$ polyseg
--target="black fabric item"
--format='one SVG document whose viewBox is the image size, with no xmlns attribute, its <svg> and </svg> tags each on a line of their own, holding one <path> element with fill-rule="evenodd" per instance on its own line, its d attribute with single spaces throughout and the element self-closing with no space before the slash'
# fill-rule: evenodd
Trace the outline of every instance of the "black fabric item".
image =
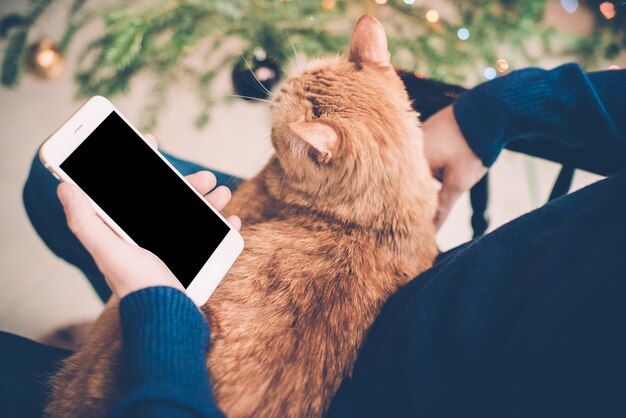
<svg viewBox="0 0 626 418">
<path fill-rule="evenodd" d="M 396 71 L 403 83 L 411 101 L 412 108 L 419 113 L 422 122 L 427 120 L 431 116 L 446 106 L 451 104 L 458 96 L 467 91 L 464 87 L 458 86 L 427 78 L 423 75 L 398 69 Z"/>
<path fill-rule="evenodd" d="M 72 353 L 69 351 L 49 346 L 18 336 L 4 332 L 0 332 L 0 416 L 7 418 L 41 417 L 47 399 L 48 391 L 47 379 L 58 369 L 60 362 Z"/>
</svg>

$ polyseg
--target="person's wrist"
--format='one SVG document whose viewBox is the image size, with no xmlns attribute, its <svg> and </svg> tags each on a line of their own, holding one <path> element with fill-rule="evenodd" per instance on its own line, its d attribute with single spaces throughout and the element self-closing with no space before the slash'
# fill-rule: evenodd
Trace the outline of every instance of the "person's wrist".
<svg viewBox="0 0 626 418">
<path fill-rule="evenodd" d="M 136 291 L 150 287 L 163 286 L 172 287 L 182 291 L 185 290 L 168 267 L 157 257 L 151 252 L 139 247 L 120 241 L 108 248 L 106 253 L 98 254 L 94 257 L 97 263 L 114 293 L 120 299 Z"/>
<path fill-rule="evenodd" d="M 120 280 L 113 282 L 107 278 L 107 282 L 112 289 L 114 294 L 120 299 L 123 299 L 132 294 L 138 292 L 151 288 L 160 287 L 165 287 L 174 289 L 183 292 L 183 289 L 178 281 L 174 282 L 169 278 L 161 278 L 131 281 Z"/>
<path fill-rule="evenodd" d="M 208 385 L 208 380 L 205 363 L 205 357 L 209 341 L 209 329 L 203 315 L 188 296 L 175 288 L 164 286 L 158 286 L 141 289 L 130 293 L 121 299 L 119 308 L 123 335 L 123 357 L 127 363 L 123 367 L 129 386 L 135 386 L 147 381 L 157 381 L 164 384 L 183 385 L 189 381 L 204 382 Z"/>
</svg>

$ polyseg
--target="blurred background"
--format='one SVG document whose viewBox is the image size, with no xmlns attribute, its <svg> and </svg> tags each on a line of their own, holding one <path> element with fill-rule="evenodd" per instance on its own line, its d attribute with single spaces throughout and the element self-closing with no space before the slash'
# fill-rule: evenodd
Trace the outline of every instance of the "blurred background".
<svg viewBox="0 0 626 418">
<path fill-rule="evenodd" d="M 303 0 L 159 0 L 123 1 L 101 0 L 1 0 L 0 5 L 0 127 L 0 329 L 36 339 L 57 328 L 95 318 L 103 306 L 79 271 L 54 256 L 38 238 L 25 214 L 20 193 L 38 147 L 90 95 L 105 94 L 139 128 L 156 134 L 163 150 L 209 167 L 249 178 L 261 168 L 271 155 L 268 92 L 274 88 L 311 57 L 342 52 L 346 48 L 352 24 L 361 14 L 368 12 L 379 18 L 388 31 L 393 64 L 410 73 L 468 87 L 528 66 L 552 67 L 575 60 L 590 71 L 626 68 L 626 3 L 621 1 L 545 0 Z M 550 162 L 505 151 L 491 171 L 489 212 L 490 230 L 545 203 L 561 166 Z M 447 249 L 471 239 L 469 200 L 465 196 L 457 205 L 438 237 L 440 248 Z M 576 170 L 572 190 L 601 179 L 596 175 Z"/>
</svg>

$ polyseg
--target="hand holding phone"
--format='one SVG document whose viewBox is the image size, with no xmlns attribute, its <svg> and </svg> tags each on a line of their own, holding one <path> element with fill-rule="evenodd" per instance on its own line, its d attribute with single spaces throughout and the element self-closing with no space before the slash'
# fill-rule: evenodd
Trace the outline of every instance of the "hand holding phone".
<svg viewBox="0 0 626 418">
<path fill-rule="evenodd" d="M 93 258 L 105 277 L 109 286 L 117 297 L 121 299 L 128 294 L 147 287 L 158 286 L 170 286 L 185 291 L 181 284 L 166 265 L 152 253 L 144 249 L 129 244 L 112 231 L 97 215 L 87 198 L 78 187 L 72 184 L 63 182 L 59 186 L 57 191 L 64 208 L 69 227 Z M 222 210 L 230 199 L 230 192 L 225 193 L 223 188 L 214 189 L 216 183 L 215 177 L 208 172 L 199 172 L 186 177 L 189 182 L 217 210 Z M 227 220 L 239 231 L 241 224 L 239 218 L 231 215 Z"/>
<path fill-rule="evenodd" d="M 81 224 L 73 230 L 96 259 L 104 274 L 117 283 L 120 264 L 133 264 L 132 257 L 141 258 L 145 265 L 126 265 L 120 271 L 139 275 L 145 269 L 166 281 L 175 278 L 191 299 L 198 305 L 204 304 L 243 249 L 243 239 L 236 229 L 219 214 L 203 196 L 209 189 L 198 191 L 123 116 L 107 99 L 96 96 L 83 105 L 70 119 L 41 146 L 39 155 L 45 167 L 60 180 L 75 185 L 77 190 L 61 186 L 61 199 L 65 192 L 82 215 L 90 214 L 87 218 L 91 227 L 103 235 L 103 220 L 117 235 L 118 240 L 112 240 L 110 234 L 104 236 L 109 238 L 103 246 L 89 240 L 92 235 L 84 235 Z M 96 223 L 92 215 L 76 196 L 87 200 L 102 221 Z M 126 250 L 106 255 L 108 246 Z M 68 211 L 70 225 L 81 221 L 74 221 L 72 209 Z M 111 257 L 123 261 L 115 262 L 106 257 Z M 120 245 L 120 237 L 128 246 Z"/>
</svg>

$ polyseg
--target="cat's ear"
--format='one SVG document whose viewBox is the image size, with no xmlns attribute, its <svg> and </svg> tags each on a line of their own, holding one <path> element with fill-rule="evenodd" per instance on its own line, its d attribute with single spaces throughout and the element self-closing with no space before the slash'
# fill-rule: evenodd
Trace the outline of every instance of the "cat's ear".
<svg viewBox="0 0 626 418">
<path fill-rule="evenodd" d="M 306 142 L 314 148 L 316 152 L 318 162 L 327 163 L 332 159 L 337 146 L 338 136 L 335 130 L 330 126 L 324 123 L 316 122 L 299 121 L 288 125 L 289 129 L 297 136 L 301 139 Z"/>
<path fill-rule="evenodd" d="M 351 62 L 372 64 L 381 67 L 391 67 L 390 58 L 390 54 L 388 50 L 387 39 L 384 28 L 380 22 L 371 15 L 365 15 L 360 18 L 356 24 L 351 37 L 349 59 Z"/>
</svg>

